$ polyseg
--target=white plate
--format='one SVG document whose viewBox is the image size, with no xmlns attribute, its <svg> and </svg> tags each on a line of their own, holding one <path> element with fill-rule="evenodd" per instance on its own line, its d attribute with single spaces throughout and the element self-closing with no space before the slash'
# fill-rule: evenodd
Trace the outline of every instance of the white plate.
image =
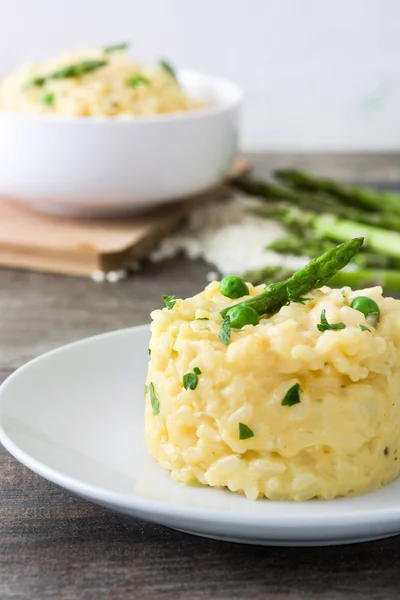
<svg viewBox="0 0 400 600">
<path fill-rule="evenodd" d="M 147 456 L 143 440 L 143 390 L 148 358 L 149 327 L 140 327 L 90 338 L 49 353 L 27 364 L 11 376 L 0 389 L 0 441 L 21 462 L 40 475 L 87 499 L 120 512 L 198 535 L 245 543 L 271 545 L 328 545 L 364 541 L 400 533 L 400 480 L 377 492 L 362 496 L 328 502 L 312 501 L 301 503 L 253 501 L 227 491 L 203 487 L 187 487 L 173 482 L 168 473 Z"/>
</svg>

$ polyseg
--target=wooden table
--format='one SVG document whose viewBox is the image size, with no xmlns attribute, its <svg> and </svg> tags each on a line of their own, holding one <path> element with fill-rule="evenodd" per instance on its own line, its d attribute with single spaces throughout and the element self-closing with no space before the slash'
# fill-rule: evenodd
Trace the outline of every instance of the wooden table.
<svg viewBox="0 0 400 600">
<path fill-rule="evenodd" d="M 39 599 L 125 599 L 133 597 L 142 600 L 158 598 L 174 600 L 265 599 L 383 599 L 395 597 L 400 593 L 400 537 L 359 545 L 328 548 L 269 548 L 246 546 L 201 539 L 112 513 L 75 497 L 31 473 L 0 448 L 0 600 Z M 147 322 L 150 306 L 158 304 L 161 294 L 191 295 L 203 286 L 209 267 L 200 262 L 189 263 L 181 257 L 160 265 L 145 265 L 142 271 L 130 279 L 116 284 L 96 284 L 90 281 L 22 272 L 0 271 L 0 381 L 24 362 L 59 345 L 93 334 Z M 318 171 L 350 181 L 363 181 L 390 187 L 400 187 L 400 155 L 275 155 L 252 156 L 257 174 L 264 175 L 277 165 L 294 165 Z"/>
</svg>

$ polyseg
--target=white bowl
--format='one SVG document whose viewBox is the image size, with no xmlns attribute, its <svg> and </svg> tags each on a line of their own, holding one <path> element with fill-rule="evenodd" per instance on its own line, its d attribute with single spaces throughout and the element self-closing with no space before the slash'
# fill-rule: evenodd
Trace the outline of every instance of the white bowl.
<svg viewBox="0 0 400 600">
<path fill-rule="evenodd" d="M 238 114 L 243 92 L 234 84 L 222 79 L 183 70 L 178 77 L 184 90 L 211 103 L 209 107 L 189 112 L 143 117 L 118 118 L 114 117 L 65 117 L 16 113 L 0 110 L 0 196 L 28 203 L 38 210 L 76 215 L 97 215 L 148 209 L 153 204 L 172 201 L 204 191 L 221 180 L 231 164 L 237 149 Z"/>
</svg>

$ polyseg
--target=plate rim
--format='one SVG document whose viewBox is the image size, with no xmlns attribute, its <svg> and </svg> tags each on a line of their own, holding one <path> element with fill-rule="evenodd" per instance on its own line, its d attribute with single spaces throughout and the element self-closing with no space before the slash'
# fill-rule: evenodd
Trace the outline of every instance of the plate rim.
<svg viewBox="0 0 400 600">
<path fill-rule="evenodd" d="M 197 524 L 206 522 L 210 525 L 231 525 L 235 518 L 237 524 L 253 528 L 262 526 L 265 531 L 271 523 L 276 527 L 300 531 L 310 527 L 337 528 L 344 529 L 348 526 L 356 527 L 367 524 L 369 519 L 373 519 L 375 525 L 383 526 L 400 520 L 400 501 L 398 507 L 356 508 L 343 510 L 339 513 L 312 513 L 305 515 L 282 510 L 281 514 L 269 513 L 260 514 L 244 513 L 240 509 L 206 508 L 199 506 L 189 506 L 117 492 L 85 482 L 73 476 L 67 475 L 37 459 L 21 448 L 9 436 L 2 418 L 2 402 L 14 380 L 23 376 L 26 370 L 34 368 L 36 364 L 45 362 L 49 357 L 69 351 L 74 347 L 113 337 L 126 337 L 135 332 L 149 330 L 149 324 L 145 324 L 98 334 L 74 341 L 49 351 L 29 361 L 11 373 L 0 386 L 0 442 L 13 457 L 30 470 L 49 481 L 98 504 L 111 505 L 121 510 L 137 511 L 154 521 L 156 517 L 180 517 L 188 519 Z M 265 502 L 284 507 L 306 504 L 265 500 Z M 307 503 L 315 502 L 331 506 L 335 501 L 312 500 Z"/>
</svg>

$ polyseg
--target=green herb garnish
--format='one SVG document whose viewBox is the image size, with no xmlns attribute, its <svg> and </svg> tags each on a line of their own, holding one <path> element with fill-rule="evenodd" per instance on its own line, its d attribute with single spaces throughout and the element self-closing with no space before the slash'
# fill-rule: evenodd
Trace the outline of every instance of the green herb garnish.
<svg viewBox="0 0 400 600">
<path fill-rule="evenodd" d="M 209 320 L 209 318 L 205 317 L 200 317 L 202 318 L 198 318 L 195 320 L 201 320 L 199 321 L 205 320 Z"/>
<path fill-rule="evenodd" d="M 370 332 L 370 329 L 367 327 L 361 324 L 360 323 L 359 327 L 361 331 L 366 331 Z"/>
<path fill-rule="evenodd" d="M 230 319 L 229 315 L 226 315 L 223 319 L 223 323 L 220 330 L 219 334 L 219 338 L 223 343 L 224 345 L 228 345 L 230 340 L 231 334 L 231 326 Z"/>
<path fill-rule="evenodd" d="M 293 296 L 289 294 L 288 301 L 289 303 L 293 302 L 294 303 L 299 303 L 303 305 L 304 305 L 306 301 L 310 301 L 312 299 L 310 298 L 304 297 L 293 295 L 295 296 Z"/>
<path fill-rule="evenodd" d="M 200 368 L 196 367 L 193 370 L 195 374 L 199 375 L 203 372 L 201 372 Z"/>
<path fill-rule="evenodd" d="M 127 80 L 127 84 L 131 87 L 136 87 L 142 84 L 150 84 L 150 79 L 143 75 L 138 74 L 131 77 L 131 78 Z"/>
<path fill-rule="evenodd" d="M 174 78 L 176 78 L 176 74 L 174 69 L 171 65 L 171 64 L 164 60 L 161 60 L 159 64 L 168 74 Z"/>
<path fill-rule="evenodd" d="M 321 323 L 317 325 L 318 331 L 323 332 L 329 330 L 340 330 L 345 328 L 346 326 L 344 323 L 340 322 L 333 324 L 329 324 L 326 318 L 326 311 L 324 308 L 321 312 Z"/>
<path fill-rule="evenodd" d="M 252 430 L 246 425 L 242 423 L 239 423 L 239 439 L 242 440 L 248 439 L 255 436 Z"/>
<path fill-rule="evenodd" d="M 195 390 L 197 386 L 198 382 L 198 378 L 197 374 L 195 372 L 191 373 L 188 373 L 183 376 L 183 385 L 185 389 Z"/>
<path fill-rule="evenodd" d="M 157 416 L 160 412 L 160 406 L 159 401 L 155 393 L 154 386 L 152 382 L 150 382 L 148 387 L 150 394 L 151 404 L 153 415 Z"/>
<path fill-rule="evenodd" d="M 151 355 L 151 350 L 152 349 L 148 348 L 148 354 Z"/>
<path fill-rule="evenodd" d="M 292 406 L 296 404 L 301 402 L 299 393 L 300 389 L 300 387 L 299 383 L 296 383 L 287 391 L 281 403 L 282 406 Z"/>
<path fill-rule="evenodd" d="M 112 45 L 105 47 L 104 47 L 103 51 L 106 53 L 113 53 L 113 52 L 126 50 L 128 48 L 128 44 L 126 43 L 122 43 L 118 44 Z"/>
<path fill-rule="evenodd" d="M 48 93 L 43 96 L 42 95 L 41 102 L 44 104 L 48 106 L 50 106 L 54 104 L 55 97 L 54 93 Z"/>
<path fill-rule="evenodd" d="M 48 75 L 34 78 L 29 82 L 28 87 L 32 86 L 43 86 L 48 80 L 53 80 L 78 77 L 86 74 L 94 70 L 96 70 L 108 64 L 108 62 L 104 60 L 86 60 L 73 64 L 53 72 Z"/>
<path fill-rule="evenodd" d="M 175 306 L 176 300 L 174 295 L 163 295 L 162 298 L 164 302 L 166 307 L 170 310 Z"/>
</svg>

